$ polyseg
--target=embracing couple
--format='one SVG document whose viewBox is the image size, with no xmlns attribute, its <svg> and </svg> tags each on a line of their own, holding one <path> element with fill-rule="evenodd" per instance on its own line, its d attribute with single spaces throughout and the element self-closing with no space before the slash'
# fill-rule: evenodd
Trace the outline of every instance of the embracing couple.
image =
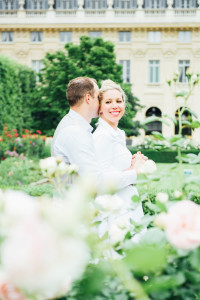
<svg viewBox="0 0 200 300">
<path fill-rule="evenodd" d="M 119 191 L 117 194 L 123 199 L 125 208 L 132 204 L 131 197 L 138 194 L 135 185 L 137 175 L 141 166 L 147 158 L 139 153 L 132 156 L 131 152 L 127 149 L 126 144 L 125 133 L 118 128 L 118 123 L 124 114 L 125 110 L 125 94 L 120 85 L 110 80 L 104 80 L 100 89 L 99 89 L 94 79 L 86 77 L 79 77 L 70 81 L 67 88 L 67 97 L 70 107 L 69 113 L 65 115 L 58 125 L 53 137 L 52 148 L 52 156 L 61 156 L 66 163 L 78 165 L 78 175 L 83 176 L 87 174 L 94 176 L 100 184 L 111 178 L 115 183 Z M 140 203 L 133 212 L 132 218 L 138 222 L 143 215 L 142 206 Z M 92 135 L 91 119 L 99 116 L 98 127 Z"/>
</svg>

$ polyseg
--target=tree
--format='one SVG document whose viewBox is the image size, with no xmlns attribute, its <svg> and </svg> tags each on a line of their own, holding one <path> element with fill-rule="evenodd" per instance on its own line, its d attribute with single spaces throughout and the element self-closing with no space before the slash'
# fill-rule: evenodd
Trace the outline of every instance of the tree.
<svg viewBox="0 0 200 300">
<path fill-rule="evenodd" d="M 33 114 L 35 122 L 35 128 L 39 128 L 48 135 L 52 135 L 59 121 L 69 110 L 69 106 L 66 97 L 66 90 L 68 82 L 72 79 L 79 76 L 86 76 L 94 78 L 97 80 L 98 85 L 101 85 L 101 81 L 108 78 L 122 85 L 122 66 L 116 63 L 116 57 L 114 51 L 114 45 L 108 41 L 104 41 L 100 38 L 92 39 L 86 36 L 81 36 L 79 45 L 75 45 L 72 43 L 65 44 L 65 51 L 58 51 L 54 53 L 47 53 L 44 62 L 44 68 L 40 76 L 40 83 L 38 86 L 37 92 L 35 95 L 35 108 Z M 137 110 L 140 105 L 138 99 L 131 94 L 131 87 L 128 85 L 124 86 L 130 102 L 127 106 L 127 114 L 120 123 L 122 127 L 128 135 L 137 134 L 137 131 L 133 129 L 133 123 L 132 119 L 135 115 Z"/>
<path fill-rule="evenodd" d="M 0 58 L 0 132 L 3 128 L 3 124 L 7 124 L 9 129 L 16 129 L 20 132 L 22 128 L 30 128 L 32 123 L 32 117 L 31 113 L 32 107 L 32 95 L 34 91 L 35 87 L 36 78 L 34 72 L 29 68 L 25 66 L 19 64 L 15 61 L 10 59 L 5 56 L 1 55 Z"/>
</svg>

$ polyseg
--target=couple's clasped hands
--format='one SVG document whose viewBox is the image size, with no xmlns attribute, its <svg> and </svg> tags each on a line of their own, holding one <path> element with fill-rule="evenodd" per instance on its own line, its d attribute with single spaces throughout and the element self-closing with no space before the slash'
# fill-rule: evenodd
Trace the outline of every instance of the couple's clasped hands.
<svg viewBox="0 0 200 300">
<path fill-rule="evenodd" d="M 137 153 L 132 156 L 131 166 L 130 168 L 135 170 L 138 175 L 140 173 L 140 169 L 145 162 L 146 161 L 148 160 L 148 157 L 144 156 L 139 150 Z"/>
</svg>

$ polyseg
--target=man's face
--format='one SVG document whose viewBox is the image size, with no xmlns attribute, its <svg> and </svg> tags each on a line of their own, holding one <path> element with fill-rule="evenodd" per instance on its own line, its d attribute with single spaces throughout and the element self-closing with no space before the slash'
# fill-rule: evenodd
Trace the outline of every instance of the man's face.
<svg viewBox="0 0 200 300">
<path fill-rule="evenodd" d="M 92 100 L 91 105 L 91 117 L 94 118 L 98 117 L 99 111 L 99 102 L 98 97 L 99 93 L 99 89 L 96 83 L 94 83 L 95 87 L 94 97 L 92 97 L 93 102 Z"/>
</svg>

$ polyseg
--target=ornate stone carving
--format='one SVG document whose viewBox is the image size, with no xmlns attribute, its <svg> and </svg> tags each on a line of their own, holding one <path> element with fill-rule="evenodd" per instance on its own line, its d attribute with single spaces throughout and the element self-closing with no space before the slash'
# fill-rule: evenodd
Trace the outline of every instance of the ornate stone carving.
<svg viewBox="0 0 200 300">
<path fill-rule="evenodd" d="M 167 49 L 163 51 L 163 54 L 165 58 L 170 58 L 174 56 L 175 54 L 175 52 L 170 49 Z"/>
<path fill-rule="evenodd" d="M 138 9 L 142 9 L 142 7 L 144 0 L 137 0 L 138 8 Z"/>
<path fill-rule="evenodd" d="M 19 0 L 19 10 L 24 10 L 24 8 L 25 0 Z"/>
<path fill-rule="evenodd" d="M 167 0 L 168 9 L 172 9 L 173 1 L 174 0 Z"/>
<path fill-rule="evenodd" d="M 48 0 L 49 8 L 49 10 L 53 10 L 54 0 Z"/>
<path fill-rule="evenodd" d="M 24 58 L 28 55 L 28 51 L 20 50 L 18 51 L 16 51 L 16 55 L 20 58 Z"/>
<path fill-rule="evenodd" d="M 78 0 L 78 8 L 79 10 L 83 10 L 84 0 Z"/>
<path fill-rule="evenodd" d="M 145 56 L 146 52 L 142 49 L 138 49 L 134 51 L 133 52 L 135 56 L 135 57 L 139 58 L 143 58 Z"/>
</svg>

